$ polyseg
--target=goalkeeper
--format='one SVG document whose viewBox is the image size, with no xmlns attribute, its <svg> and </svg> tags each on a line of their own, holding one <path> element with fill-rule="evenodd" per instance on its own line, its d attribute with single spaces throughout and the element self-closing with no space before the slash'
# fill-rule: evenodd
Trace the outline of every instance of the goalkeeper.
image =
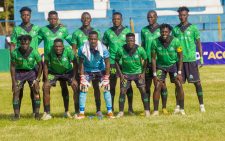
<svg viewBox="0 0 225 141">
<path fill-rule="evenodd" d="M 105 46 L 99 41 L 98 40 L 98 33 L 95 31 L 91 31 L 89 34 L 88 38 L 88 42 L 85 43 L 78 51 L 79 60 L 80 82 L 80 93 L 79 100 L 80 108 L 80 112 L 76 118 L 81 119 L 85 118 L 85 113 L 84 115 L 85 109 L 86 98 L 87 94 L 89 85 L 90 86 L 89 82 L 92 81 L 93 86 L 94 90 L 94 94 L 96 103 L 96 112 L 97 116 L 102 116 L 102 113 L 100 107 L 100 91 L 99 86 L 103 87 L 104 89 L 104 97 L 107 109 L 107 117 L 110 118 L 114 118 L 112 111 L 112 101 L 110 91 L 109 76 L 110 70 L 109 53 Z"/>
</svg>

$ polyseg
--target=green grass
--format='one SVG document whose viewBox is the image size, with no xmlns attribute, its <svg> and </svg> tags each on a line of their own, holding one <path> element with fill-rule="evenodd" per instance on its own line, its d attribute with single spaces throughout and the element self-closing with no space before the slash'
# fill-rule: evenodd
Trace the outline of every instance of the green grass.
<svg viewBox="0 0 225 141">
<path fill-rule="evenodd" d="M 87 141 L 104 140 L 115 140 L 128 141 L 150 140 L 159 141 L 157 140 L 172 141 L 180 140 L 185 141 L 200 141 L 225 140 L 225 77 L 225 66 L 206 66 L 200 69 L 201 76 L 204 94 L 205 105 L 207 112 L 203 114 L 199 112 L 199 107 L 197 97 L 195 93 L 194 86 L 191 84 L 184 84 L 185 98 L 185 108 L 187 115 L 185 116 L 172 115 L 173 110 L 175 106 L 174 87 L 172 84 L 168 83 L 169 96 L 168 101 L 168 111 L 172 114 L 167 116 L 163 115 L 147 118 L 139 115 L 143 110 L 140 95 L 134 86 L 134 109 L 138 116 L 130 116 L 126 115 L 124 118 L 111 120 L 104 118 L 103 120 L 93 119 L 91 120 L 87 118 L 83 120 L 67 119 L 62 118 L 63 112 L 64 111 L 62 98 L 59 85 L 51 90 L 51 109 L 54 119 L 47 121 L 35 121 L 31 115 L 31 102 L 29 96 L 29 90 L 27 84 L 25 85 L 24 97 L 22 102 L 21 117 L 20 121 L 11 121 L 12 113 L 13 113 L 12 104 L 11 81 L 9 73 L 0 73 L 0 141 L 14 140 L 12 141 L 41 140 L 83 140 Z M 87 98 L 87 115 L 94 115 L 95 111 L 95 106 L 92 88 Z M 70 87 L 70 112 L 74 111 L 73 105 L 72 92 Z M 117 113 L 118 111 L 118 103 L 119 87 L 117 87 L 116 101 L 115 103 Z M 103 112 L 106 112 L 104 100 L 102 97 L 102 108 Z M 152 102 L 151 100 L 151 109 L 153 109 Z M 43 112 L 43 106 L 40 111 Z"/>
</svg>

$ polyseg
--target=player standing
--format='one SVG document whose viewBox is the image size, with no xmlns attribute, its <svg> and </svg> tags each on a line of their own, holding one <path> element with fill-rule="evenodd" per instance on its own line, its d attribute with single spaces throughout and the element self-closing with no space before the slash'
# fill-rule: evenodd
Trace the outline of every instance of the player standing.
<svg viewBox="0 0 225 141">
<path fill-rule="evenodd" d="M 96 29 L 91 27 L 91 24 L 90 26 L 92 19 L 90 13 L 86 12 L 84 12 L 83 14 L 82 12 L 81 18 L 82 26 L 78 29 L 72 34 L 72 46 L 75 54 L 77 54 L 78 49 L 83 46 L 86 41 L 87 43 L 89 33 L 92 31 L 96 31 L 98 34 L 98 39 L 100 40 L 101 38 L 99 30 Z M 75 102 L 75 115 L 76 117 L 79 112 L 79 93 L 76 94 L 74 98 Z M 96 105 L 100 110 L 100 92 L 98 93 L 96 93 Z M 79 59 L 77 59 L 78 62 L 76 63 L 79 63 Z M 79 81 L 78 79 L 77 81 Z"/>
<path fill-rule="evenodd" d="M 59 22 L 58 13 L 55 11 L 51 11 L 48 13 L 48 17 L 49 25 L 42 27 L 39 32 L 39 42 L 44 41 L 44 56 L 46 56 L 51 50 L 53 46 L 54 42 L 54 40 L 58 38 L 61 39 L 65 40 L 69 43 L 71 43 L 71 39 L 67 30 L 63 25 L 59 24 Z M 72 118 L 72 117 L 69 112 L 69 94 L 67 86 L 66 81 L 60 81 L 60 85 L 61 87 L 65 110 L 64 117 L 67 117 Z M 46 109 L 43 110 L 46 112 Z M 44 77 L 44 79 L 48 79 L 46 78 Z M 46 114 L 47 113 L 43 114 L 46 115 Z"/>
<path fill-rule="evenodd" d="M 176 88 L 178 93 L 177 92 L 180 109 L 181 110 L 179 112 L 183 115 L 185 115 L 184 108 L 184 94 L 182 86 L 182 78 L 181 74 L 182 64 L 182 49 L 180 43 L 178 39 L 170 35 L 172 28 L 170 25 L 166 24 L 162 24 L 160 27 L 160 32 L 161 36 L 154 40 L 152 47 L 152 66 L 154 79 L 155 87 L 153 95 L 154 107 L 154 111 L 153 116 L 155 116 L 159 115 L 158 108 L 159 101 L 161 88 L 163 84 L 165 81 L 167 73 L 169 73 L 171 83 L 175 83 Z M 178 63 L 178 68 L 177 65 L 177 61 Z"/>
<path fill-rule="evenodd" d="M 18 41 L 20 45 L 19 47 L 14 50 L 11 54 L 11 68 L 10 66 L 12 82 L 13 99 L 14 119 L 16 120 L 20 118 L 20 107 L 21 99 L 19 98 L 20 94 L 20 92 L 23 92 L 24 85 L 26 81 L 28 82 L 30 89 L 32 92 L 34 99 L 34 107 L 35 119 L 39 119 L 40 100 L 39 85 L 40 78 L 42 71 L 41 57 L 38 52 L 34 49 L 30 47 L 30 43 L 32 39 L 33 38 L 29 35 L 22 35 L 18 37 Z M 36 73 L 35 68 L 36 64 L 38 64 L 38 70 Z"/>
<path fill-rule="evenodd" d="M 29 35 L 33 38 L 32 39 L 30 43 L 30 47 L 37 51 L 38 51 L 38 33 L 40 29 L 40 27 L 31 23 L 30 21 L 31 17 L 32 10 L 28 7 L 22 7 L 20 10 L 21 17 L 22 23 L 19 25 L 14 27 L 11 37 L 10 51 L 12 52 L 14 49 L 20 47 L 20 41 L 17 39 L 22 35 Z M 32 103 L 33 115 L 35 112 L 35 104 L 34 95 L 32 90 L 30 90 L 30 97 L 32 101 Z M 21 105 L 22 98 L 23 96 L 23 89 L 21 89 L 20 92 L 20 97 L 19 95 L 20 101 L 20 107 Z M 36 70 L 37 72 L 37 69 Z"/>
<path fill-rule="evenodd" d="M 147 56 L 145 50 L 141 47 L 135 44 L 135 36 L 133 33 L 130 33 L 126 34 L 126 44 L 121 48 L 119 48 L 115 58 L 116 62 L 116 68 L 120 75 L 120 87 L 119 108 L 119 112 L 117 116 L 119 118 L 124 116 L 124 110 L 125 96 L 127 91 L 131 86 L 131 81 L 134 81 L 140 92 L 145 112 L 145 116 L 148 117 L 150 116 L 150 111 L 148 97 L 146 93 L 145 86 L 145 71 L 147 63 Z M 119 64 L 120 59 L 122 61 L 121 66 L 121 70 Z"/>
<path fill-rule="evenodd" d="M 105 32 L 103 38 L 103 43 L 108 47 L 110 54 L 110 92 L 112 96 L 112 106 L 114 103 L 115 91 L 117 80 L 118 73 L 116 72 L 115 59 L 116 54 L 118 49 L 122 48 L 125 43 L 126 45 L 126 34 L 131 32 L 130 29 L 127 28 L 122 25 L 122 20 L 123 22 L 122 15 L 122 14 L 118 12 L 114 12 L 116 13 L 113 13 L 112 21 L 113 23 L 113 27 L 110 28 L 106 31 Z M 133 111 L 132 103 L 133 99 L 133 91 L 131 86 L 127 91 L 128 103 L 128 112 L 132 115 L 134 114 Z M 114 110 L 114 106 L 113 107 L 113 111 Z"/>
<path fill-rule="evenodd" d="M 56 86 L 56 82 L 58 81 L 62 81 L 66 82 L 72 87 L 74 94 L 77 93 L 77 87 L 78 87 L 76 79 L 76 75 L 77 69 L 76 60 L 72 49 L 68 47 L 64 47 L 62 39 L 55 39 L 54 42 L 53 49 L 52 49 L 45 55 L 44 68 L 43 72 L 44 76 L 47 79 L 44 79 L 43 89 L 44 97 L 44 106 L 45 112 L 42 118 L 42 120 L 48 120 L 52 118 L 51 114 L 50 113 L 50 89 L 52 86 Z M 73 63 L 73 67 L 72 65 L 71 63 Z"/>
<path fill-rule="evenodd" d="M 197 47 L 199 52 L 201 65 L 204 65 L 202 53 L 202 48 L 200 38 L 200 33 L 196 26 L 188 22 L 189 10 L 187 7 L 181 7 L 177 10 L 179 14 L 180 24 L 173 28 L 173 35 L 180 40 L 182 48 L 183 48 L 183 66 L 182 71 L 183 83 L 184 81 L 184 84 L 187 79 L 188 83 L 194 83 L 200 106 L 200 112 L 204 112 L 206 111 L 204 106 L 203 99 L 203 92 L 199 74 L 198 65 L 196 61 L 196 45 Z M 179 110 L 179 105 L 177 102 L 177 106 L 175 109 L 175 113 L 180 111 Z"/>
<path fill-rule="evenodd" d="M 149 25 L 148 25 L 143 28 L 142 27 L 141 34 L 142 46 L 143 46 L 146 52 L 147 56 L 147 64 L 145 78 L 146 92 L 148 96 L 149 104 L 150 102 L 151 91 L 150 90 L 153 78 L 152 66 L 151 61 L 151 49 L 153 41 L 160 36 L 160 28 L 159 30 L 160 25 L 157 23 L 157 19 L 158 17 L 156 11 L 152 10 L 147 13 L 147 19 L 149 23 Z M 168 114 L 167 109 L 166 111 L 167 95 L 168 94 L 165 82 L 162 87 L 161 93 L 162 103 L 162 111 L 164 114 Z"/>
<path fill-rule="evenodd" d="M 110 84 L 109 80 L 110 70 L 109 53 L 106 47 L 99 41 L 98 40 L 98 34 L 96 31 L 92 31 L 89 33 L 89 37 L 88 42 L 85 43 L 83 47 L 79 48 L 78 53 L 79 58 L 80 82 L 80 96 L 79 100 L 80 108 L 80 112 L 78 116 L 75 118 L 80 119 L 86 118 L 85 117 L 85 108 L 86 98 L 89 85 L 90 86 L 89 82 L 92 81 L 92 83 L 94 90 L 94 95 L 96 95 L 96 93 L 100 93 L 99 84 L 101 81 L 101 86 L 105 87 L 104 88 L 104 97 L 107 109 L 107 117 L 112 118 L 114 118 L 112 111 L 112 101 L 110 91 Z M 101 109 L 97 106 L 96 112 L 97 116 L 102 116 Z"/>
</svg>

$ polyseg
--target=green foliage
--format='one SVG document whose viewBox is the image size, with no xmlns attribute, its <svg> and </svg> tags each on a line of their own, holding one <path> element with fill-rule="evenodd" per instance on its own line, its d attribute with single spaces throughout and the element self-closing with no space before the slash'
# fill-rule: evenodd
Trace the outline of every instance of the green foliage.
<svg viewBox="0 0 225 141">
<path fill-rule="evenodd" d="M 9 18 L 9 20 L 13 20 L 14 18 L 14 0 L 1 0 L 0 3 L 0 7 L 3 7 L 4 9 L 4 11 L 2 12 L 0 12 L 0 20 L 4 20 L 6 17 L 7 15 Z M 6 11 L 6 4 L 8 8 Z"/>
<path fill-rule="evenodd" d="M 157 141 L 219 141 L 225 139 L 225 107 L 224 103 L 225 95 L 225 79 L 225 72 L 224 74 L 225 66 L 220 66 L 204 66 L 200 70 L 203 88 L 206 113 L 203 114 L 199 112 L 199 106 L 194 86 L 186 83 L 184 86 L 185 96 L 185 109 L 187 114 L 186 116 L 172 115 L 173 110 L 175 106 L 174 85 L 169 83 L 169 79 L 167 80 L 168 94 L 169 94 L 167 108 L 170 114 L 170 115 L 162 115 L 160 112 L 160 116 L 156 117 L 150 116 L 150 118 L 146 118 L 140 115 L 143 111 L 140 94 L 134 84 L 134 109 L 137 115 L 135 116 L 130 116 L 126 114 L 125 117 L 118 119 L 108 119 L 98 120 L 97 118 L 91 119 L 87 118 L 83 120 L 67 119 L 62 118 L 64 110 L 59 82 L 56 87 L 51 88 L 51 110 L 54 117 L 52 120 L 46 121 L 35 121 L 31 115 L 31 104 L 29 90 L 27 83 L 24 90 L 24 97 L 22 102 L 21 119 L 15 122 L 10 120 L 13 112 L 12 107 L 12 102 L 11 81 L 9 73 L 0 73 L 0 140 L 5 141 L 24 141 L 28 140 L 43 141 L 50 141 L 54 140 L 61 141 L 73 140 L 86 141 L 118 141 L 148 141 L 150 140 Z M 86 107 L 87 111 L 87 115 L 95 115 L 95 105 L 93 91 L 92 88 L 88 94 Z M 117 84 L 115 104 L 115 111 L 118 112 L 118 106 L 119 86 Z M 74 112 L 73 103 L 72 92 L 70 87 L 70 111 Z M 106 112 L 104 100 L 102 96 L 102 109 L 104 113 Z M 153 109 L 152 98 L 151 100 L 151 110 Z M 43 112 L 43 106 L 40 111 Z M 124 110 L 127 111 L 127 106 Z M 153 86 L 151 90 L 153 91 Z"/>
</svg>

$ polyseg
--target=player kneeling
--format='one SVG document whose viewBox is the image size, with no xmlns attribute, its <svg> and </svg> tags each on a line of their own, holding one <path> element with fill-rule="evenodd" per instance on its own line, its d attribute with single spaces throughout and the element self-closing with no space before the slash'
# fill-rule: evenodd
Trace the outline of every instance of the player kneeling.
<svg viewBox="0 0 225 141">
<path fill-rule="evenodd" d="M 125 95 L 127 91 L 131 86 L 131 81 L 135 81 L 136 85 L 140 91 L 142 100 L 144 107 L 145 112 L 145 116 L 148 117 L 150 116 L 150 110 L 148 98 L 145 88 L 145 71 L 147 63 L 147 56 L 145 50 L 141 47 L 135 44 L 135 35 L 132 33 L 128 33 L 126 36 L 126 44 L 121 48 L 117 51 L 116 60 L 116 66 L 117 70 L 119 73 L 121 78 L 120 81 L 121 81 L 120 88 L 119 107 L 119 111 L 120 111 L 117 116 L 118 118 L 124 116 L 124 111 Z M 122 64 L 121 63 L 122 70 L 122 72 L 119 66 L 119 62 L 121 58 Z"/>
<path fill-rule="evenodd" d="M 24 85 L 26 81 L 29 83 L 30 90 L 32 90 L 34 95 L 35 107 L 35 119 L 39 119 L 40 100 L 39 87 L 39 82 L 42 71 L 41 57 L 38 52 L 30 47 L 30 43 L 32 39 L 33 38 L 29 35 L 23 35 L 18 38 L 21 46 L 14 50 L 11 55 L 11 71 L 12 83 L 13 99 L 14 119 L 17 120 L 20 118 L 20 105 L 21 101 L 19 100 L 20 90 L 23 90 Z M 35 67 L 37 63 L 38 65 L 38 72 L 35 71 Z"/>
<path fill-rule="evenodd" d="M 112 111 L 112 101 L 110 91 L 109 76 L 110 70 L 109 53 L 105 46 L 99 41 L 98 40 L 98 33 L 95 31 L 91 31 L 89 34 L 88 40 L 84 45 L 83 47 L 79 48 L 78 52 L 80 69 L 79 67 L 80 73 L 80 98 L 79 96 L 80 111 L 79 115 L 75 118 L 80 119 L 86 118 L 85 117 L 85 113 L 84 115 L 86 99 L 88 88 L 90 85 L 89 81 L 92 81 L 94 92 L 97 109 L 97 116 L 102 116 L 102 115 L 99 104 L 100 100 L 100 93 L 99 84 L 100 82 L 100 86 L 104 87 L 104 98 L 106 103 L 107 111 L 107 117 L 112 118 L 114 118 Z"/>
<path fill-rule="evenodd" d="M 75 79 L 77 71 L 77 67 L 75 57 L 73 52 L 71 48 L 67 47 L 64 47 L 62 39 L 56 39 L 55 38 L 53 47 L 51 50 L 45 57 L 43 74 L 44 74 L 43 94 L 44 96 L 44 115 L 42 116 L 42 120 L 48 120 L 52 118 L 50 114 L 50 90 L 51 86 L 56 86 L 56 82 L 58 81 L 62 81 L 66 82 L 71 86 L 75 96 L 78 86 L 76 79 Z M 64 113 L 67 114 L 69 113 Z"/>
<path fill-rule="evenodd" d="M 159 101 L 161 89 L 165 80 L 167 73 L 169 73 L 171 82 L 175 84 L 179 101 L 180 109 L 181 107 L 180 113 L 185 116 L 184 107 L 184 94 L 182 86 L 182 78 L 181 74 L 182 64 L 182 49 L 180 45 L 180 43 L 178 39 L 170 35 L 172 28 L 170 25 L 166 24 L 162 24 L 160 27 L 160 32 L 161 36 L 154 40 L 152 47 L 152 64 L 154 80 L 155 87 L 153 95 L 154 107 L 154 111 L 153 115 L 155 116 L 159 115 L 158 108 Z M 178 69 L 177 66 L 177 61 L 178 63 Z"/>
</svg>

